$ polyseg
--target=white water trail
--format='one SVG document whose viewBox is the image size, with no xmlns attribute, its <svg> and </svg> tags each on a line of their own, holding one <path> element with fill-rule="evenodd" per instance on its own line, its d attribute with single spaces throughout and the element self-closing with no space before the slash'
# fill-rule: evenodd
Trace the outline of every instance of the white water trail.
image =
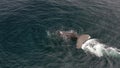
<svg viewBox="0 0 120 68">
<path fill-rule="evenodd" d="M 89 39 L 89 40 L 85 42 L 82 46 L 82 49 L 86 52 L 88 52 L 95 55 L 99 57 L 105 56 L 116 57 L 120 57 L 120 49 L 119 49 L 112 47 L 108 47 L 108 46 L 97 41 L 97 39 Z"/>
</svg>

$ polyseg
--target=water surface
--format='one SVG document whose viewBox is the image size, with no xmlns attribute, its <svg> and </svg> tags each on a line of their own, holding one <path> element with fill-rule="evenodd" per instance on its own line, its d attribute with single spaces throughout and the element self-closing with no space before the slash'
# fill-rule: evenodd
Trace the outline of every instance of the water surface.
<svg viewBox="0 0 120 68">
<path fill-rule="evenodd" d="M 0 68 L 119 68 L 119 65 L 120 61 L 117 59 L 109 57 L 109 58 L 104 57 L 100 58 L 97 57 L 92 55 L 87 55 L 83 50 L 79 49 L 79 50 L 74 47 L 74 45 L 70 45 L 70 43 L 67 43 L 55 37 L 48 37 L 47 32 L 48 31 L 53 32 L 57 30 L 71 30 L 71 29 L 76 31 L 80 34 L 85 33 L 91 34 L 92 38 L 96 38 L 100 40 L 103 43 L 110 46 L 120 48 L 120 31 L 119 33 L 120 27 L 119 28 L 120 24 L 119 25 L 120 19 L 120 4 L 119 0 L 114 0 L 116 1 L 110 0 L 59 0 L 35 0 L 37 1 L 31 0 L 1 0 L 0 3 Z"/>
</svg>

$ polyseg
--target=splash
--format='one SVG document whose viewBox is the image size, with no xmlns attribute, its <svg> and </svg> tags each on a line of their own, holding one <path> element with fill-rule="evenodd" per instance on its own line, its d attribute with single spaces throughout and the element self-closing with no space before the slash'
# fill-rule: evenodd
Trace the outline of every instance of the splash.
<svg viewBox="0 0 120 68">
<path fill-rule="evenodd" d="M 119 49 L 112 47 L 108 47 L 108 46 L 97 41 L 97 39 L 90 39 L 84 43 L 81 48 L 86 52 L 88 52 L 95 55 L 99 57 L 105 56 L 114 57 L 120 57 L 120 49 Z"/>
<path fill-rule="evenodd" d="M 98 57 L 105 57 L 103 56 L 115 57 L 120 58 L 120 49 L 118 49 L 114 47 L 110 47 L 104 44 L 99 42 L 98 39 L 91 39 L 87 40 L 84 44 L 83 43 L 81 48 L 87 53 L 89 53 L 97 56 Z M 70 39 L 64 35 L 62 35 L 62 36 L 58 34 L 59 30 L 57 31 L 53 32 L 55 31 L 51 32 L 53 31 L 46 31 L 48 38 L 52 39 L 50 40 L 55 40 L 57 42 L 62 40 L 63 38 L 64 42 L 70 43 L 68 42 Z M 69 31 L 67 31 L 67 33 L 74 32 L 71 30 Z"/>
</svg>

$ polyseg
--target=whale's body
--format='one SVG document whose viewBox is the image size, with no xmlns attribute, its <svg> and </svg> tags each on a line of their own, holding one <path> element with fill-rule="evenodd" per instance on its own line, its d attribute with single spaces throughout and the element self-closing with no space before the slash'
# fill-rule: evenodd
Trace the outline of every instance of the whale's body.
<svg viewBox="0 0 120 68">
<path fill-rule="evenodd" d="M 88 40 L 90 39 L 90 35 L 89 34 L 85 34 L 79 35 L 75 32 L 71 30 L 72 31 L 59 31 L 60 36 L 64 38 L 76 39 L 77 40 L 76 45 L 76 46 L 77 49 L 81 48 L 82 44 Z"/>
<path fill-rule="evenodd" d="M 86 34 L 83 34 L 79 36 L 78 37 L 76 45 L 76 48 L 79 48 L 77 49 L 81 48 L 81 47 L 86 41 L 90 39 L 90 35 Z"/>
<path fill-rule="evenodd" d="M 60 37 L 70 39 L 76 39 L 76 48 L 79 49 L 81 48 L 83 50 L 87 53 L 87 52 L 95 55 L 99 57 L 105 56 L 104 55 L 113 57 L 120 58 L 120 49 L 115 48 L 113 47 L 109 47 L 104 44 L 100 43 L 97 39 L 91 39 L 90 35 L 88 34 L 82 34 L 80 35 L 73 31 L 59 31 L 59 33 Z"/>
</svg>

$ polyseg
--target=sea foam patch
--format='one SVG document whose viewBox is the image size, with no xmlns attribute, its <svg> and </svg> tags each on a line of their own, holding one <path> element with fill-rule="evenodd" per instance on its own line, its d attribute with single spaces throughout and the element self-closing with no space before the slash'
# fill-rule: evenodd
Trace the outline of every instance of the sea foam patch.
<svg viewBox="0 0 120 68">
<path fill-rule="evenodd" d="M 119 49 L 112 47 L 108 47 L 108 46 L 104 44 L 99 42 L 99 41 L 96 40 L 98 39 L 90 39 L 88 40 L 83 44 L 81 48 L 86 52 L 88 52 L 97 56 L 98 57 L 107 56 L 116 57 L 120 57 L 120 49 Z"/>
</svg>

